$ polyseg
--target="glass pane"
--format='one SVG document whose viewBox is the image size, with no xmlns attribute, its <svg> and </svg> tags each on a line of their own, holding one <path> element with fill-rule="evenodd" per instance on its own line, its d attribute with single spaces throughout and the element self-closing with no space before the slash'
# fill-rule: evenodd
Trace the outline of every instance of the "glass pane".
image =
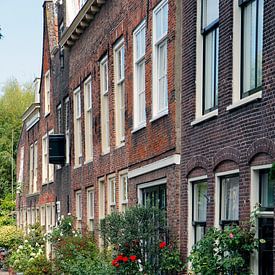
<svg viewBox="0 0 275 275">
<path fill-rule="evenodd" d="M 195 228 L 195 243 L 201 240 L 203 237 L 205 233 L 205 228 L 206 227 L 202 226 L 197 225 Z"/>
<path fill-rule="evenodd" d="M 136 35 L 136 58 L 137 60 L 141 58 L 141 57 L 145 55 L 145 27 L 143 27 Z"/>
<path fill-rule="evenodd" d="M 138 105 L 137 103 L 138 109 L 138 123 L 144 122 L 145 120 L 145 62 L 143 61 L 142 63 L 138 64 L 137 69 L 137 95 Z"/>
<path fill-rule="evenodd" d="M 219 18 L 219 0 L 202 0 L 203 2 L 203 28 L 205 28 L 210 24 Z"/>
<path fill-rule="evenodd" d="M 194 186 L 194 221 L 199 221 L 203 222 L 206 221 L 207 211 L 207 183 L 196 183 Z"/>
<path fill-rule="evenodd" d="M 269 180 L 269 170 L 265 170 L 260 172 L 260 188 L 261 186 L 260 195 L 261 193 L 260 201 L 261 207 L 272 208 L 274 207 L 274 198 L 273 196 L 274 192 L 273 190 L 274 184 L 273 182 Z"/>
<path fill-rule="evenodd" d="M 204 44 L 205 42 L 204 48 L 205 46 L 204 53 L 204 111 L 208 111 L 213 109 L 216 105 L 218 93 L 216 92 L 218 87 L 218 37 L 219 33 L 217 28 L 212 31 L 205 36 Z"/>
<path fill-rule="evenodd" d="M 155 15 L 156 17 L 156 27 L 155 25 L 156 31 L 156 41 L 157 41 L 167 34 L 168 28 L 168 4 L 165 4 L 164 6 L 159 9 Z"/>
<path fill-rule="evenodd" d="M 223 178 L 222 181 L 222 203 L 223 207 L 222 212 L 223 213 L 222 218 L 224 220 L 238 220 L 239 218 L 239 177 L 237 176 L 235 177 L 231 177 Z"/>
<path fill-rule="evenodd" d="M 168 104 L 167 95 L 167 45 L 166 40 L 165 42 L 159 45 L 158 48 L 158 69 L 157 67 L 158 73 L 158 107 L 160 111 L 166 108 Z"/>
<path fill-rule="evenodd" d="M 263 21 L 264 5 L 264 1 L 262 0 L 258 0 L 258 31 L 257 29 L 258 37 L 258 42 L 257 47 L 258 45 L 257 52 L 257 84 L 256 84 L 258 87 L 262 85 L 262 64 L 263 46 Z"/>
<path fill-rule="evenodd" d="M 256 61 L 255 57 L 256 49 L 256 1 L 252 2 L 243 9 L 243 92 L 246 92 L 256 87 L 255 79 Z"/>
</svg>

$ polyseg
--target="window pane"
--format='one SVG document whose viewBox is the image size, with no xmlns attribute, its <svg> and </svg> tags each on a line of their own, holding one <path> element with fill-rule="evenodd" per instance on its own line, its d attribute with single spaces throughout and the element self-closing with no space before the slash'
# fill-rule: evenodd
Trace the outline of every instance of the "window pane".
<svg viewBox="0 0 275 275">
<path fill-rule="evenodd" d="M 136 58 L 137 60 L 141 58 L 141 57 L 145 55 L 145 25 L 136 35 Z"/>
<path fill-rule="evenodd" d="M 203 2 L 203 28 L 207 27 L 210 24 L 219 18 L 219 0 L 202 0 Z"/>
<path fill-rule="evenodd" d="M 197 225 L 195 228 L 195 243 L 201 240 L 203 237 L 205 233 L 205 228 L 206 227 L 202 226 Z"/>
<path fill-rule="evenodd" d="M 239 218 L 239 178 L 240 177 L 237 176 L 233 177 L 227 177 L 222 179 L 222 208 L 223 206 L 222 213 L 222 220 L 238 220 Z"/>
<path fill-rule="evenodd" d="M 137 88 L 138 96 L 137 94 L 138 105 L 137 103 L 138 109 L 138 123 L 141 123 L 145 121 L 145 80 L 145 63 L 143 60 L 137 67 Z"/>
<path fill-rule="evenodd" d="M 207 209 L 207 183 L 196 183 L 194 186 L 194 207 L 193 205 L 194 211 L 194 220 L 203 222 L 206 221 Z"/>
<path fill-rule="evenodd" d="M 260 189 L 261 187 L 260 194 L 260 201 L 261 207 L 272 208 L 274 207 L 274 198 L 273 196 L 274 192 L 273 190 L 274 184 L 273 182 L 269 180 L 269 170 L 263 170 L 265 171 L 260 171 Z"/>
<path fill-rule="evenodd" d="M 156 31 L 156 41 L 157 41 L 167 34 L 168 28 L 168 5 L 167 3 L 159 9 L 156 13 L 155 15 L 156 17 L 156 27 L 155 25 Z"/>
<path fill-rule="evenodd" d="M 262 0 L 258 0 L 258 32 L 257 30 L 258 35 L 258 39 L 257 58 L 257 86 L 261 86 L 262 84 L 262 64 L 263 46 L 263 19 L 264 5 L 264 1 Z"/>
<path fill-rule="evenodd" d="M 205 43 L 204 47 L 205 47 L 204 53 L 205 57 L 204 62 L 205 62 L 204 67 L 204 111 L 212 109 L 215 105 L 215 72 L 216 74 L 215 67 L 217 62 L 215 57 L 216 43 L 215 39 L 216 35 L 215 34 L 215 30 L 205 36 L 204 44 Z"/>
<path fill-rule="evenodd" d="M 163 109 L 167 108 L 168 104 L 167 93 L 167 43 L 165 40 L 165 42 L 159 45 L 158 48 L 158 96 L 158 101 L 159 111 L 163 110 Z"/>
</svg>

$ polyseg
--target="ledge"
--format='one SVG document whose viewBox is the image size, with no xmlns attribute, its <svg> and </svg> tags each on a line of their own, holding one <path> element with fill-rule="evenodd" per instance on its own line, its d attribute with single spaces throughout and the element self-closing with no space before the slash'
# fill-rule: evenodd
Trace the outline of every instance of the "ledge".
<svg viewBox="0 0 275 275">
<path fill-rule="evenodd" d="M 251 102 L 258 100 L 262 98 L 262 91 L 260 91 L 244 98 L 239 100 L 232 104 L 227 107 L 226 110 L 229 111 L 236 109 L 245 105 Z"/>
<path fill-rule="evenodd" d="M 215 110 L 207 114 L 197 118 L 193 121 L 191 122 L 191 126 L 194 126 L 210 119 L 218 116 L 218 109 Z"/>
<path fill-rule="evenodd" d="M 133 129 L 131 132 L 132 134 L 144 128 L 146 128 L 146 122 L 142 124 L 141 124 Z"/>
<path fill-rule="evenodd" d="M 167 115 L 168 115 L 168 108 L 163 111 L 156 114 L 151 118 L 150 122 L 153 122 Z"/>
<path fill-rule="evenodd" d="M 105 4 L 106 0 L 88 0 L 81 9 L 71 24 L 66 30 L 63 34 L 61 38 L 59 43 L 61 48 L 62 47 L 72 47 L 75 43 L 80 37 L 81 35 L 89 25 L 90 23 L 94 18 L 96 14 L 100 11 L 100 7 Z"/>
</svg>

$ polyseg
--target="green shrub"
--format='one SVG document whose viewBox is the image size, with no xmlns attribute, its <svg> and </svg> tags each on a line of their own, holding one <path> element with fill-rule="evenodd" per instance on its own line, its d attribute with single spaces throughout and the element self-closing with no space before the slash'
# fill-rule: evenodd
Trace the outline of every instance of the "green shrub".
<svg viewBox="0 0 275 275">
<path fill-rule="evenodd" d="M 5 247 L 3 248 L 9 249 L 18 245 L 22 242 L 23 238 L 23 234 L 22 230 L 17 229 L 16 226 L 10 225 L 6 225 L 8 226 L 1 226 L 0 229 L 0 247 Z"/>
<path fill-rule="evenodd" d="M 115 258 L 112 262 L 112 264 L 116 269 L 119 274 L 156 274 L 160 271 L 175 271 L 180 270 L 182 265 L 177 248 L 169 245 L 169 250 L 173 257 L 168 257 L 168 254 L 164 252 L 163 240 L 168 239 L 168 230 L 166 220 L 166 215 L 165 211 L 155 207 L 138 205 L 127 209 L 124 213 L 113 212 L 101 222 L 101 234 L 103 237 L 106 248 L 112 246 Z M 164 249 L 168 252 L 167 248 Z"/>
</svg>

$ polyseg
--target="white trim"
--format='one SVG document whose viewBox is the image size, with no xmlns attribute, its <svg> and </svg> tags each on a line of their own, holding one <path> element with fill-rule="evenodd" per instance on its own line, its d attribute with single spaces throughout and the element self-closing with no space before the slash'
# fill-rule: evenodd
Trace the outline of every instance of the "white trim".
<svg viewBox="0 0 275 275">
<path fill-rule="evenodd" d="M 144 128 L 146 128 L 146 123 L 147 122 L 143 123 L 136 127 L 131 131 L 132 134 Z"/>
<path fill-rule="evenodd" d="M 188 181 L 188 182 L 193 183 L 194 182 L 203 180 L 208 179 L 208 176 L 206 175 L 202 175 L 204 176 L 193 177 L 189 178 Z"/>
<path fill-rule="evenodd" d="M 231 175 L 239 173 L 239 169 L 235 169 L 230 171 L 220 172 L 215 174 L 215 184 L 214 201 L 215 208 L 214 213 L 214 226 L 218 228 L 220 228 L 219 220 L 220 208 L 220 177 L 224 176 Z"/>
<path fill-rule="evenodd" d="M 228 106 L 227 106 L 226 110 L 229 111 L 230 111 L 234 109 L 238 108 L 244 105 L 257 100 L 262 98 L 262 91 L 260 91 L 258 92 L 253 94 L 242 99 L 240 99 L 232 104 Z"/>
<path fill-rule="evenodd" d="M 151 122 L 155 121 L 164 116 L 168 115 L 169 111 L 168 112 L 168 107 L 166 108 L 162 111 L 152 116 L 152 118 L 150 119 L 150 123 Z"/>
<path fill-rule="evenodd" d="M 137 185 L 137 191 L 138 203 L 141 204 L 142 204 L 142 189 L 155 186 L 163 184 L 166 184 L 167 183 L 167 179 L 165 178 L 164 178 L 150 182 L 145 183 Z"/>
<path fill-rule="evenodd" d="M 191 126 L 197 125 L 198 124 L 207 120 L 218 116 L 218 109 L 216 109 L 206 114 L 199 117 L 195 118 L 195 120 L 191 122 Z"/>
<path fill-rule="evenodd" d="M 179 165 L 180 163 L 180 156 L 179 154 L 175 154 L 173 155 L 160 160 L 154 162 L 144 166 L 137 168 L 133 170 L 129 171 L 128 176 L 129 179 L 157 170 L 171 165 Z"/>
</svg>

